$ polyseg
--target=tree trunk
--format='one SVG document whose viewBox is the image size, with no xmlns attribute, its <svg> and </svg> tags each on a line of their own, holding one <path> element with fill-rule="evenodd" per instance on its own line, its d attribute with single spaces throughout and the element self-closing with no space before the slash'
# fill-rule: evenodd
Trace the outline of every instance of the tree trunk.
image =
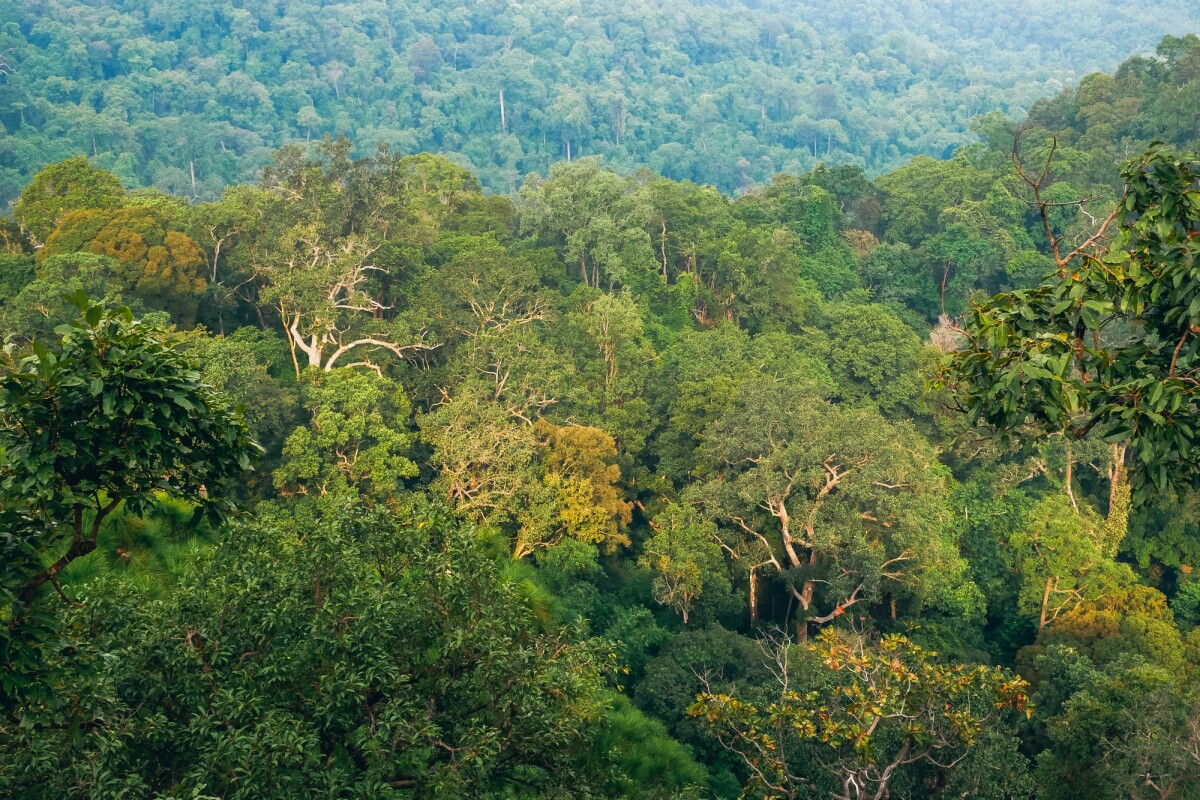
<svg viewBox="0 0 1200 800">
<path fill-rule="evenodd" d="M 217 281 L 218 267 L 218 262 L 223 239 L 217 239 L 215 241 L 211 267 L 211 282 L 215 283 Z"/>
<path fill-rule="evenodd" d="M 502 133 L 507 133 L 505 102 L 504 90 L 502 86 L 499 90 L 499 107 Z"/>
<path fill-rule="evenodd" d="M 1069 442 L 1066 449 L 1065 486 L 1065 490 L 1068 497 L 1075 512 L 1079 514 L 1079 508 L 1073 490 L 1073 451 Z"/>
<path fill-rule="evenodd" d="M 802 562 L 795 548 L 794 541 L 790 533 L 790 517 L 787 511 L 785 504 L 781 502 L 776 517 L 780 520 L 782 542 L 792 567 L 797 568 L 801 566 Z"/>
<path fill-rule="evenodd" d="M 1116 556 L 1122 542 L 1128 531 L 1128 520 L 1131 507 L 1131 489 L 1124 464 L 1128 444 L 1114 443 L 1112 447 L 1112 461 L 1109 472 L 1110 486 L 1108 507 L 1104 527 L 1104 543 L 1106 552 L 1112 557 Z"/>
<path fill-rule="evenodd" d="M 1124 463 L 1128 445 L 1124 443 L 1113 443 L 1112 448 L 1112 464 L 1110 468 L 1110 488 L 1108 514 L 1112 513 L 1113 509 L 1119 506 L 1119 494 L 1122 487 L 1125 483 L 1125 472 Z"/>
<path fill-rule="evenodd" d="M 667 233 L 667 228 L 665 220 L 662 222 L 661 243 L 661 249 L 664 283 L 668 283 L 669 281 L 666 245 Z"/>
<path fill-rule="evenodd" d="M 1052 587 L 1053 577 L 1047 578 L 1043 596 L 1039 620 L 1039 633 L 1044 629 L 1046 622 L 1048 602 Z"/>
<path fill-rule="evenodd" d="M 292 347 L 293 362 L 297 377 L 300 378 L 300 369 L 295 351 L 298 349 L 304 353 L 308 360 L 307 366 L 322 367 L 323 346 L 316 334 L 310 335 L 308 344 L 304 340 L 299 328 L 301 316 L 297 314 L 288 325 L 286 321 L 286 315 L 281 304 L 281 318 L 284 322 L 287 335 Z"/>
<path fill-rule="evenodd" d="M 811 576 L 804 581 L 800 595 L 800 600 L 803 611 L 808 611 L 813 601 L 815 590 L 815 581 Z M 817 553 L 815 549 L 809 553 L 809 566 L 814 568 L 817 561 Z"/>
<path fill-rule="evenodd" d="M 749 601 L 750 621 L 751 627 L 756 626 L 758 619 L 757 575 L 756 567 L 751 567 L 749 571 Z"/>
<path fill-rule="evenodd" d="M 808 640 L 808 621 L 811 615 L 810 611 L 815 593 L 815 580 L 811 575 L 803 583 L 799 598 L 801 606 L 797 624 L 797 642 L 803 644 Z M 817 561 L 817 553 L 815 549 L 809 552 L 809 566 L 814 567 Z"/>
<path fill-rule="evenodd" d="M 296 343 L 292 333 L 285 320 L 284 325 L 285 334 L 289 344 L 290 352 L 293 363 L 295 374 L 298 381 L 300 379 L 301 373 L 296 352 Z"/>
</svg>

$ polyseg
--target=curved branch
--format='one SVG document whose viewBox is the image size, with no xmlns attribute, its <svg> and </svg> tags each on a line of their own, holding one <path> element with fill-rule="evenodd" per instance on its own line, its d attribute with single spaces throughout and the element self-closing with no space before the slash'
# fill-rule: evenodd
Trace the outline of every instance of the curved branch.
<svg viewBox="0 0 1200 800">
<path fill-rule="evenodd" d="M 329 357 L 324 366 L 324 371 L 331 371 L 337 360 L 351 350 L 360 346 L 372 346 L 381 347 L 390 351 L 402 359 L 406 357 L 406 353 L 417 351 L 427 351 L 439 348 L 439 344 L 430 345 L 421 343 L 401 346 L 384 340 L 364 337 L 338 347 Z"/>
</svg>

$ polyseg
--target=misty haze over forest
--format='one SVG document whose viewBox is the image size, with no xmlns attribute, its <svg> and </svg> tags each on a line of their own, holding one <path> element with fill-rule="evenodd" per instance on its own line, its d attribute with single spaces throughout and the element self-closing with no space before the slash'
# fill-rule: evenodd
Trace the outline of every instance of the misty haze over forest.
<svg viewBox="0 0 1200 800">
<path fill-rule="evenodd" d="M 284 142 L 346 134 L 364 156 L 384 142 L 400 151 L 444 153 L 473 171 L 492 191 L 512 191 L 529 172 L 544 173 L 552 162 L 596 154 L 625 174 L 643 168 L 737 192 L 782 172 L 801 172 L 821 161 L 858 164 L 876 175 L 921 154 L 942 158 L 969 139 L 970 119 L 993 110 L 1020 115 L 1036 99 L 1064 89 L 1090 70 L 1111 69 L 1130 55 L 1150 53 L 1163 35 L 1200 26 L 1200 8 L 1184 0 L 1123 4 L 1100 0 L 958 2 L 929 0 L 749 3 L 540 0 L 524 2 L 281 2 L 179 4 L 171 0 L 33 0 L 0 8 L 0 48 L 6 64 L 0 85 L 0 200 L 11 201 L 38 167 L 76 152 L 86 152 L 125 181 L 212 200 L 225 185 L 254 177 Z"/>
</svg>

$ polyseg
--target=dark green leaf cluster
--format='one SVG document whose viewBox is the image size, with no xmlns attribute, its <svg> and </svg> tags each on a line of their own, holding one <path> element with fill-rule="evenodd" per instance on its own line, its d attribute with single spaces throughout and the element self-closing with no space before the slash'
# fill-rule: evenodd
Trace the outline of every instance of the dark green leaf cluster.
<svg viewBox="0 0 1200 800">
<path fill-rule="evenodd" d="M 1094 429 L 1108 442 L 1128 442 L 1135 448 L 1134 497 L 1139 502 L 1174 485 L 1191 482 L 1200 470 L 1196 447 L 1197 374 L 1200 369 L 1200 241 L 1200 164 L 1194 156 L 1174 156 L 1156 149 L 1123 170 L 1128 191 L 1115 215 L 1116 231 L 1110 243 L 1079 252 L 1040 287 L 998 296 L 972 309 L 965 331 L 968 346 L 947 358 L 948 376 L 973 420 L 1011 433 L 1029 426 L 1082 439 Z"/>
<path fill-rule="evenodd" d="M 258 452 L 245 426 L 219 396 L 202 382 L 200 371 L 170 342 L 167 333 L 135 320 L 128 309 L 107 310 L 79 295 L 74 298 L 83 318 L 57 328 L 62 344 L 52 349 L 35 340 L 32 353 L 0 380 L 0 446 L 8 460 L 0 472 L 0 487 L 8 507 L 23 505 L 49 518 L 69 519 L 76 509 L 123 501 L 134 514 L 146 507 L 157 491 L 195 501 L 213 512 L 229 509 L 223 491 L 250 467 Z"/>
<path fill-rule="evenodd" d="M 50 625 L 35 603 L 38 590 L 49 582 L 61 592 L 58 575 L 75 560 L 95 551 L 103 521 L 123 503 L 126 513 L 140 514 L 165 496 L 194 503 L 194 518 L 206 513 L 214 521 L 234 509 L 226 493 L 262 452 L 242 420 L 201 378 L 200 372 L 174 345 L 165 331 L 134 319 L 128 308 L 106 309 L 80 293 L 72 298 L 82 316 L 59 327 L 59 343 L 51 347 L 34 340 L 31 353 L 0 376 L 0 513 L 4 521 L 5 562 L 0 643 L 4 666 L 3 697 L 35 681 Z"/>
<path fill-rule="evenodd" d="M 297 530 L 273 522 L 234 526 L 224 546 L 194 564 L 175 591 L 163 599 L 135 601 L 138 595 L 116 581 L 98 581 L 81 594 L 82 607 L 66 614 L 56 692 L 41 701 L 30 698 L 13 710 L 16 726 L 0 742 L 0 790 L 25 797 L 204 796 L 279 798 L 307 796 L 436 798 L 601 797 L 610 761 L 586 759 L 589 739 L 607 711 L 600 689 L 617 665 L 610 644 L 541 625 L 519 590 L 476 545 L 476 537 L 435 509 L 417 509 L 398 517 L 362 512 L 347 503 L 318 528 Z"/>
</svg>

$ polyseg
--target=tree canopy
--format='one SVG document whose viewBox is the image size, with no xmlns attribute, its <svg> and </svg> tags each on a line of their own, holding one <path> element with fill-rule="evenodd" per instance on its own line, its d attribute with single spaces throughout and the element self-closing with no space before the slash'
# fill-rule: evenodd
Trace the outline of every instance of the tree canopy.
<svg viewBox="0 0 1200 800">
<path fill-rule="evenodd" d="M 1006 16 L 986 2 L 933 18 L 934 3 L 826 3 L 808 28 L 788 15 L 809 5 L 569 5 L 178 7 L 174 4 L 47 1 L 1 14 L 0 72 L 0 191 L 20 199 L 0 225 L 0 793 L 20 797 L 684 798 L 1192 798 L 1200 785 L 1200 523 L 1194 447 L 1197 352 L 1197 137 L 1187 102 L 1200 78 L 1200 38 L 1183 36 L 1035 104 L 1026 117 L 977 116 L 966 142 L 945 91 L 982 111 L 996 105 L 950 47 L 990 67 L 1019 106 L 1031 84 L 1011 79 L 1016 62 L 1082 66 L 1091 55 L 1050 53 L 1067 29 L 1040 4 Z M 1125 47 L 1167 18 L 1071 0 Z M 91 155 L 19 150 L 69 116 Z M 979 45 L 997 29 L 1044 45 L 1043 54 Z M 922 35 L 871 32 L 905 16 L 928 22 Z M 57 82 L 36 71 L 38 59 L 76 73 Z"/>
</svg>

